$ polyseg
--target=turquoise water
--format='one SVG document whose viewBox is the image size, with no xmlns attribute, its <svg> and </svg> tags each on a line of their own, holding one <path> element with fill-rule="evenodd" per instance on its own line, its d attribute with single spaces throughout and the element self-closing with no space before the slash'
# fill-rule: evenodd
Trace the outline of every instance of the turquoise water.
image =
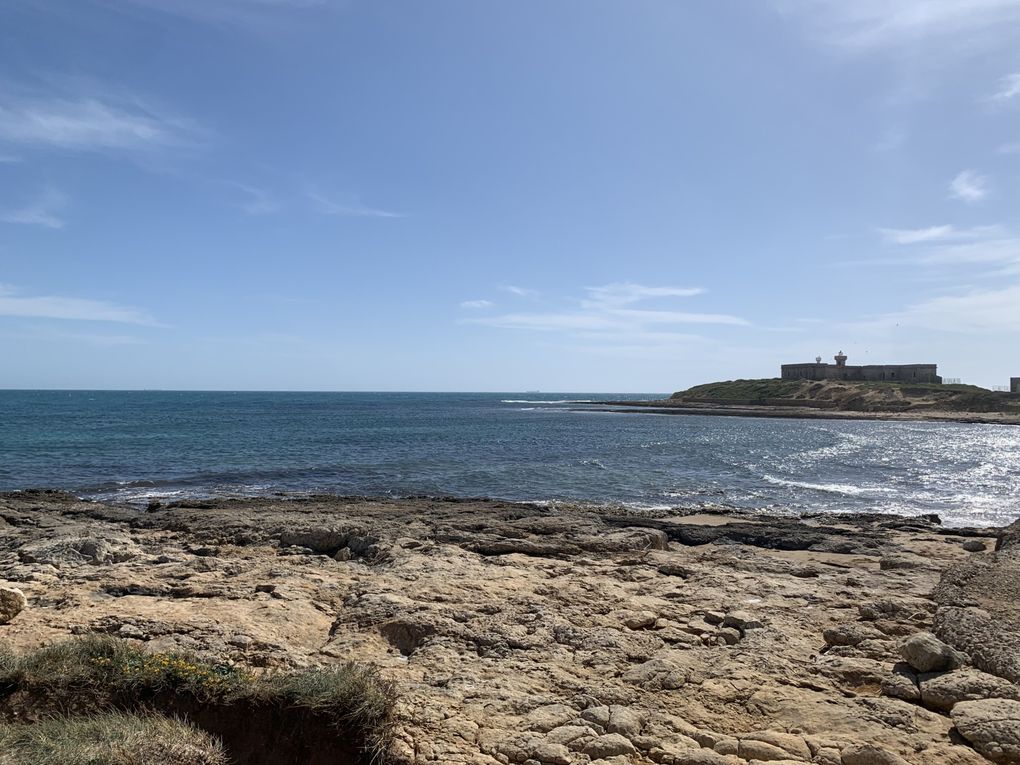
<svg viewBox="0 0 1020 765">
<path fill-rule="evenodd" d="M 608 413 L 578 410 L 579 402 L 613 399 L 624 395 L 555 394 L 283 393 L 54 391 L 0 391 L 0 488 L 59 487 L 90 497 L 127 502 L 215 495 L 263 495 L 278 492 L 326 492 L 347 494 L 487 496 L 519 500 L 578 500 L 660 508 L 711 504 L 778 511 L 877 511 L 910 514 L 938 512 L 947 523 L 983 525 L 1009 522 L 1020 515 L 1020 427 L 935 423 L 820 421 Z"/>
</svg>

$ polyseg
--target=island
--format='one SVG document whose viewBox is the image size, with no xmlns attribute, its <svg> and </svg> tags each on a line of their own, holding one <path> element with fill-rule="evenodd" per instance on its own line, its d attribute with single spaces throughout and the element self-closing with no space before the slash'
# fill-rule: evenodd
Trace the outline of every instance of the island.
<svg viewBox="0 0 1020 765">
<path fill-rule="evenodd" d="M 661 400 L 622 400 L 598 403 L 608 411 L 651 412 L 663 414 L 833 419 L 924 420 L 1020 425 L 1020 393 L 991 390 L 972 385 L 888 380 L 801 379 L 768 378 L 764 379 L 743 379 L 698 385 Z"/>
</svg>

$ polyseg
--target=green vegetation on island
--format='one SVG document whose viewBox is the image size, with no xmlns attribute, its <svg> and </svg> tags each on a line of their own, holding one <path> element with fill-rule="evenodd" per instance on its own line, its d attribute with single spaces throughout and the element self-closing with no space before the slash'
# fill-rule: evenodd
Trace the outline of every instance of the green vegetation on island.
<svg viewBox="0 0 1020 765">
<path fill-rule="evenodd" d="M 671 405 L 699 404 L 797 406 L 857 412 L 915 412 L 932 411 L 989 413 L 994 412 L 1020 414 L 1020 394 L 993 391 L 973 385 L 919 383 L 788 380 L 773 379 L 745 379 L 699 385 L 673 394 L 667 402 Z"/>
</svg>

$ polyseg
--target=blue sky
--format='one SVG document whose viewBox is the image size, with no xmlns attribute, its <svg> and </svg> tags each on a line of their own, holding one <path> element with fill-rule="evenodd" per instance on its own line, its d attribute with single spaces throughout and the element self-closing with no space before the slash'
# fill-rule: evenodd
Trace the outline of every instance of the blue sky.
<svg viewBox="0 0 1020 765">
<path fill-rule="evenodd" d="M 670 391 L 712 379 L 775 376 L 780 363 L 848 352 L 852 363 L 938 362 L 944 375 L 997 386 L 1020 374 L 1020 181 L 1020 0 L 785 0 L 719 3 L 582 0 L 7 0 L 0 13 L 0 387 L 396 390 Z"/>
</svg>

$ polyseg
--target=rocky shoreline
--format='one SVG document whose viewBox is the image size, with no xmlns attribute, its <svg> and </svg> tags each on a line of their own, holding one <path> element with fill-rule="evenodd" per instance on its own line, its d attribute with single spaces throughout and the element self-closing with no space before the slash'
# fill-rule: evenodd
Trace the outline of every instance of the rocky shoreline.
<svg viewBox="0 0 1020 765">
<path fill-rule="evenodd" d="M 658 401 L 618 401 L 600 402 L 601 406 L 578 408 L 578 411 L 596 411 L 637 414 L 686 415 L 774 418 L 785 419 L 903 421 L 914 422 L 947 422 L 977 424 L 1020 425 L 1020 415 L 1001 412 L 966 412 L 935 410 L 908 412 L 873 412 L 821 409 L 804 406 L 752 405 L 676 403 L 668 400 Z"/>
<path fill-rule="evenodd" d="M 910 519 L 883 515 L 780 517 L 718 513 L 635 515 L 616 508 L 546 507 L 485 500 L 385 499 L 325 497 L 203 501 L 141 510 L 82 501 L 62 492 L 0 494 L 0 626 L 0 643 L 25 652 L 78 635 L 113 635 L 153 653 L 181 650 L 251 668 L 297 668 L 357 661 L 376 666 L 397 690 L 397 723 L 390 762 L 552 765 L 722 765 L 816 763 L 823 765 L 960 765 L 1020 762 L 1020 533 L 1010 529 L 946 529 L 932 517 Z"/>
</svg>

